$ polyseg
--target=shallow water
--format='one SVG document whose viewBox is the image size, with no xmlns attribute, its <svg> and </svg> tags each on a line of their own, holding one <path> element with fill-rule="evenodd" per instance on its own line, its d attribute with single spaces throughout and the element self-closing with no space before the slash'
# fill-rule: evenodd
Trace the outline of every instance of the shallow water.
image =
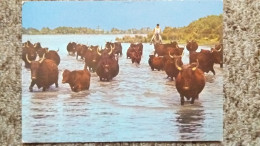
<svg viewBox="0 0 260 146">
<path fill-rule="evenodd" d="M 106 142 L 129 141 L 222 141 L 223 125 L 223 69 L 219 68 L 219 64 L 214 66 L 216 73 L 215 77 L 211 72 L 205 74 L 207 80 L 205 88 L 200 95 L 199 100 L 195 100 L 194 106 L 185 101 L 185 106 L 180 106 L 180 98 L 175 86 L 175 82 L 167 79 L 165 71 L 151 71 L 148 63 L 149 55 L 153 53 L 153 45 L 148 44 L 144 44 L 144 53 L 140 65 L 132 64 L 130 59 L 126 59 L 126 51 L 130 45 L 127 43 L 122 43 L 123 51 L 123 56 L 119 58 L 120 72 L 111 82 L 101 82 L 95 72 L 91 74 L 90 90 L 76 93 L 71 91 L 69 85 L 61 83 L 63 70 L 67 69 L 72 70 L 84 69 L 84 62 L 81 60 L 76 60 L 76 56 L 68 56 L 66 48 L 67 44 L 71 41 L 91 45 L 104 45 L 106 41 L 110 41 L 115 39 L 116 35 L 23 35 L 23 42 L 29 40 L 33 43 L 40 42 L 43 47 L 47 47 L 51 50 L 57 50 L 59 47 L 59 54 L 61 58 L 61 62 L 59 66 L 59 86 L 57 89 L 53 84 L 45 93 L 34 85 L 34 92 L 29 92 L 30 78 L 30 70 L 26 69 L 22 66 L 22 136 L 23 142 Z M 186 49 L 183 59 L 183 63 L 188 63 L 188 52 Z M 209 46 L 200 46 L 199 49 L 209 49 Z"/>
</svg>

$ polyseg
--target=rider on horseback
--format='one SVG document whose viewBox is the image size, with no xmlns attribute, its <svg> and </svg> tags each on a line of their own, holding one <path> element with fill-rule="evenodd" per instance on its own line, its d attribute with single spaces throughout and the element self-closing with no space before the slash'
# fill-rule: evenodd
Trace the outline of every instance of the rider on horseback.
<svg viewBox="0 0 260 146">
<path fill-rule="evenodd" d="M 160 29 L 159 24 L 156 24 L 158 25 L 154 28 L 153 33 L 154 33 L 151 40 L 151 45 L 153 41 L 154 42 L 159 41 L 160 45 L 162 43 L 162 39 L 160 34 L 161 32 L 161 27 Z"/>
</svg>

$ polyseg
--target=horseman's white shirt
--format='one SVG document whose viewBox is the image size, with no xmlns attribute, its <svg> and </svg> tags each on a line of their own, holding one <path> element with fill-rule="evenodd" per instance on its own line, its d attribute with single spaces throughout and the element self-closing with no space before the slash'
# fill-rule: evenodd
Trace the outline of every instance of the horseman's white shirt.
<svg viewBox="0 0 260 146">
<path fill-rule="evenodd" d="M 156 27 L 154 30 L 155 34 L 160 34 L 161 33 L 161 29 Z"/>
</svg>

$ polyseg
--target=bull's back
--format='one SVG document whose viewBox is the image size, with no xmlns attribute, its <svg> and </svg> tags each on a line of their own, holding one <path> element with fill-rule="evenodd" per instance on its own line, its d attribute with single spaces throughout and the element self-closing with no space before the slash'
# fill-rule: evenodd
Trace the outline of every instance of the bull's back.
<svg viewBox="0 0 260 146">
<path fill-rule="evenodd" d="M 60 57 L 56 51 L 51 51 L 53 50 L 49 51 L 50 52 L 46 53 L 45 58 L 53 60 L 56 64 L 57 65 L 59 65 L 60 61 Z"/>
<path fill-rule="evenodd" d="M 41 64 L 39 70 L 39 83 L 40 81 L 43 85 L 41 86 L 45 85 L 49 86 L 55 83 L 56 81 L 57 83 L 58 77 L 58 68 L 56 64 L 53 60 L 49 59 L 45 59 Z"/>
<path fill-rule="evenodd" d="M 164 68 L 163 67 L 163 58 L 161 57 L 154 57 L 152 60 L 152 64 L 153 64 L 155 68 L 160 69 Z"/>
<path fill-rule="evenodd" d="M 81 89 L 89 89 L 90 82 L 90 78 L 91 76 L 89 71 L 85 70 L 79 70 L 77 71 L 73 71 L 71 75 L 75 82 L 75 84 L 79 84 L 77 85 L 83 88 Z"/>
</svg>

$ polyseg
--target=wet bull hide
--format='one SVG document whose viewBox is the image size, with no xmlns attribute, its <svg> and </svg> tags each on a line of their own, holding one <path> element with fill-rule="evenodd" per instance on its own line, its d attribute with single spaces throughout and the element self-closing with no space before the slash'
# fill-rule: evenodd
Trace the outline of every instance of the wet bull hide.
<svg viewBox="0 0 260 146">
<path fill-rule="evenodd" d="M 143 47 L 142 43 L 138 43 L 138 44 L 131 43 L 130 46 L 127 51 L 127 59 L 128 57 L 131 58 L 132 63 L 135 63 L 140 64 L 141 59 L 143 51 Z"/>
<path fill-rule="evenodd" d="M 223 44 L 217 44 L 219 45 L 215 45 L 215 48 L 211 48 L 211 52 L 213 56 L 214 61 L 215 62 L 213 63 L 220 64 L 220 67 L 223 68 Z"/>
<path fill-rule="evenodd" d="M 198 49 L 198 45 L 196 41 L 192 40 L 193 41 L 188 41 L 186 47 L 189 52 L 194 52 Z"/>
<path fill-rule="evenodd" d="M 182 59 L 182 55 L 177 56 L 178 53 L 173 53 L 173 55 L 171 55 L 170 51 L 168 55 L 165 55 L 164 60 L 165 58 L 165 64 L 164 69 L 167 75 L 167 79 L 168 78 L 170 77 L 172 81 L 174 76 L 175 80 L 177 76 L 179 72 L 180 71 L 176 68 L 175 63 L 176 62 L 178 62 L 178 65 L 182 66 L 183 64 Z"/>
<path fill-rule="evenodd" d="M 45 53 L 45 57 L 46 59 L 50 59 L 54 61 L 56 64 L 57 65 L 59 65 L 60 61 L 60 57 L 58 53 L 59 49 L 56 51 L 52 50 L 46 52 L 48 53 Z"/>
<path fill-rule="evenodd" d="M 149 61 L 148 59 L 149 66 L 150 66 L 152 71 L 154 71 L 154 69 L 157 69 L 159 71 L 164 69 L 165 59 L 162 57 L 158 57 L 153 55 L 149 55 Z"/>
<path fill-rule="evenodd" d="M 76 47 L 76 51 L 77 53 L 76 58 L 77 60 L 79 55 L 82 60 L 84 57 L 85 51 L 89 48 L 85 45 L 81 44 L 77 44 Z"/>
<path fill-rule="evenodd" d="M 91 75 L 89 71 L 87 70 L 78 70 L 70 71 L 66 69 L 66 71 L 65 69 L 62 75 L 63 75 L 62 83 L 64 84 L 67 83 L 70 85 L 72 91 L 74 92 L 78 92 L 84 90 L 88 90 L 90 86 L 90 79 Z"/>
<path fill-rule="evenodd" d="M 29 89 L 32 93 L 33 89 L 33 86 L 36 84 L 38 88 L 39 88 L 43 87 L 42 91 L 46 91 L 52 84 L 55 84 L 56 87 L 58 87 L 58 68 L 56 64 L 53 60 L 47 59 L 44 58 L 44 55 L 43 57 L 41 60 L 37 61 L 33 61 L 29 60 L 28 56 L 26 55 L 27 60 L 31 65 L 30 70 L 31 68 L 31 78 L 32 80 Z"/>
<path fill-rule="evenodd" d="M 136 43 L 131 43 L 130 46 L 127 51 L 127 58 L 131 58 L 132 52 L 140 52 L 141 57 L 143 53 L 143 44 L 142 43 L 134 44 Z"/>
<path fill-rule="evenodd" d="M 181 99 L 181 105 L 184 105 L 184 98 L 185 96 L 188 101 L 191 97 L 191 102 L 189 103 L 193 104 L 195 100 L 199 98 L 199 93 L 204 89 L 205 83 L 205 77 L 203 71 L 198 68 L 199 64 L 197 61 L 197 64 L 195 63 L 181 66 L 181 67 L 177 64 L 177 60 L 175 63 L 177 69 L 180 71 L 176 79 L 176 88 L 180 95 Z"/>
<path fill-rule="evenodd" d="M 75 46 L 76 48 L 76 43 L 74 42 L 70 42 L 69 44 L 68 42 L 67 48 L 68 54 L 71 55 L 75 55 L 76 50 Z"/>
<path fill-rule="evenodd" d="M 122 46 L 120 42 L 113 42 L 115 43 L 110 42 L 106 42 L 106 46 L 105 44 L 106 48 L 112 49 L 109 47 L 112 46 L 113 46 L 114 49 L 112 53 L 115 54 L 120 55 L 121 57 L 122 53 Z"/>
<path fill-rule="evenodd" d="M 112 52 L 114 48 L 112 47 L 113 48 L 109 50 L 111 51 L 109 52 L 104 51 L 102 54 L 99 52 L 97 53 L 100 55 L 100 59 L 98 63 L 96 72 L 100 79 L 100 81 L 107 80 L 105 81 L 109 81 L 113 78 L 118 75 L 119 71 L 119 67 L 118 60 L 114 55 Z"/>
<path fill-rule="evenodd" d="M 89 66 L 89 71 L 95 72 L 97 67 L 98 61 L 99 63 L 100 55 L 98 53 L 98 46 L 90 46 L 86 51 L 85 49 L 85 53 L 83 55 L 85 59 L 85 64 L 84 69 L 85 67 L 86 71 Z"/>
<path fill-rule="evenodd" d="M 30 64 L 26 58 L 26 55 L 28 59 L 32 61 L 33 61 L 35 60 L 37 56 L 35 48 L 33 46 L 30 41 L 28 41 L 24 43 L 22 49 L 22 60 L 24 61 L 25 65 L 26 68 L 30 68 Z"/>
<path fill-rule="evenodd" d="M 208 50 L 204 50 L 202 48 L 200 52 L 195 52 L 191 54 L 190 55 L 190 62 L 192 63 L 197 61 L 198 59 L 199 63 L 199 68 L 204 72 L 208 73 L 210 70 L 215 76 L 215 71 L 213 67 L 214 67 L 214 60 L 215 60 L 212 52 Z"/>
<path fill-rule="evenodd" d="M 154 44 L 154 50 L 155 48 L 154 55 L 162 56 L 167 55 L 168 55 L 169 49 L 172 48 L 179 48 L 177 42 L 172 42 L 169 44 Z"/>
</svg>

